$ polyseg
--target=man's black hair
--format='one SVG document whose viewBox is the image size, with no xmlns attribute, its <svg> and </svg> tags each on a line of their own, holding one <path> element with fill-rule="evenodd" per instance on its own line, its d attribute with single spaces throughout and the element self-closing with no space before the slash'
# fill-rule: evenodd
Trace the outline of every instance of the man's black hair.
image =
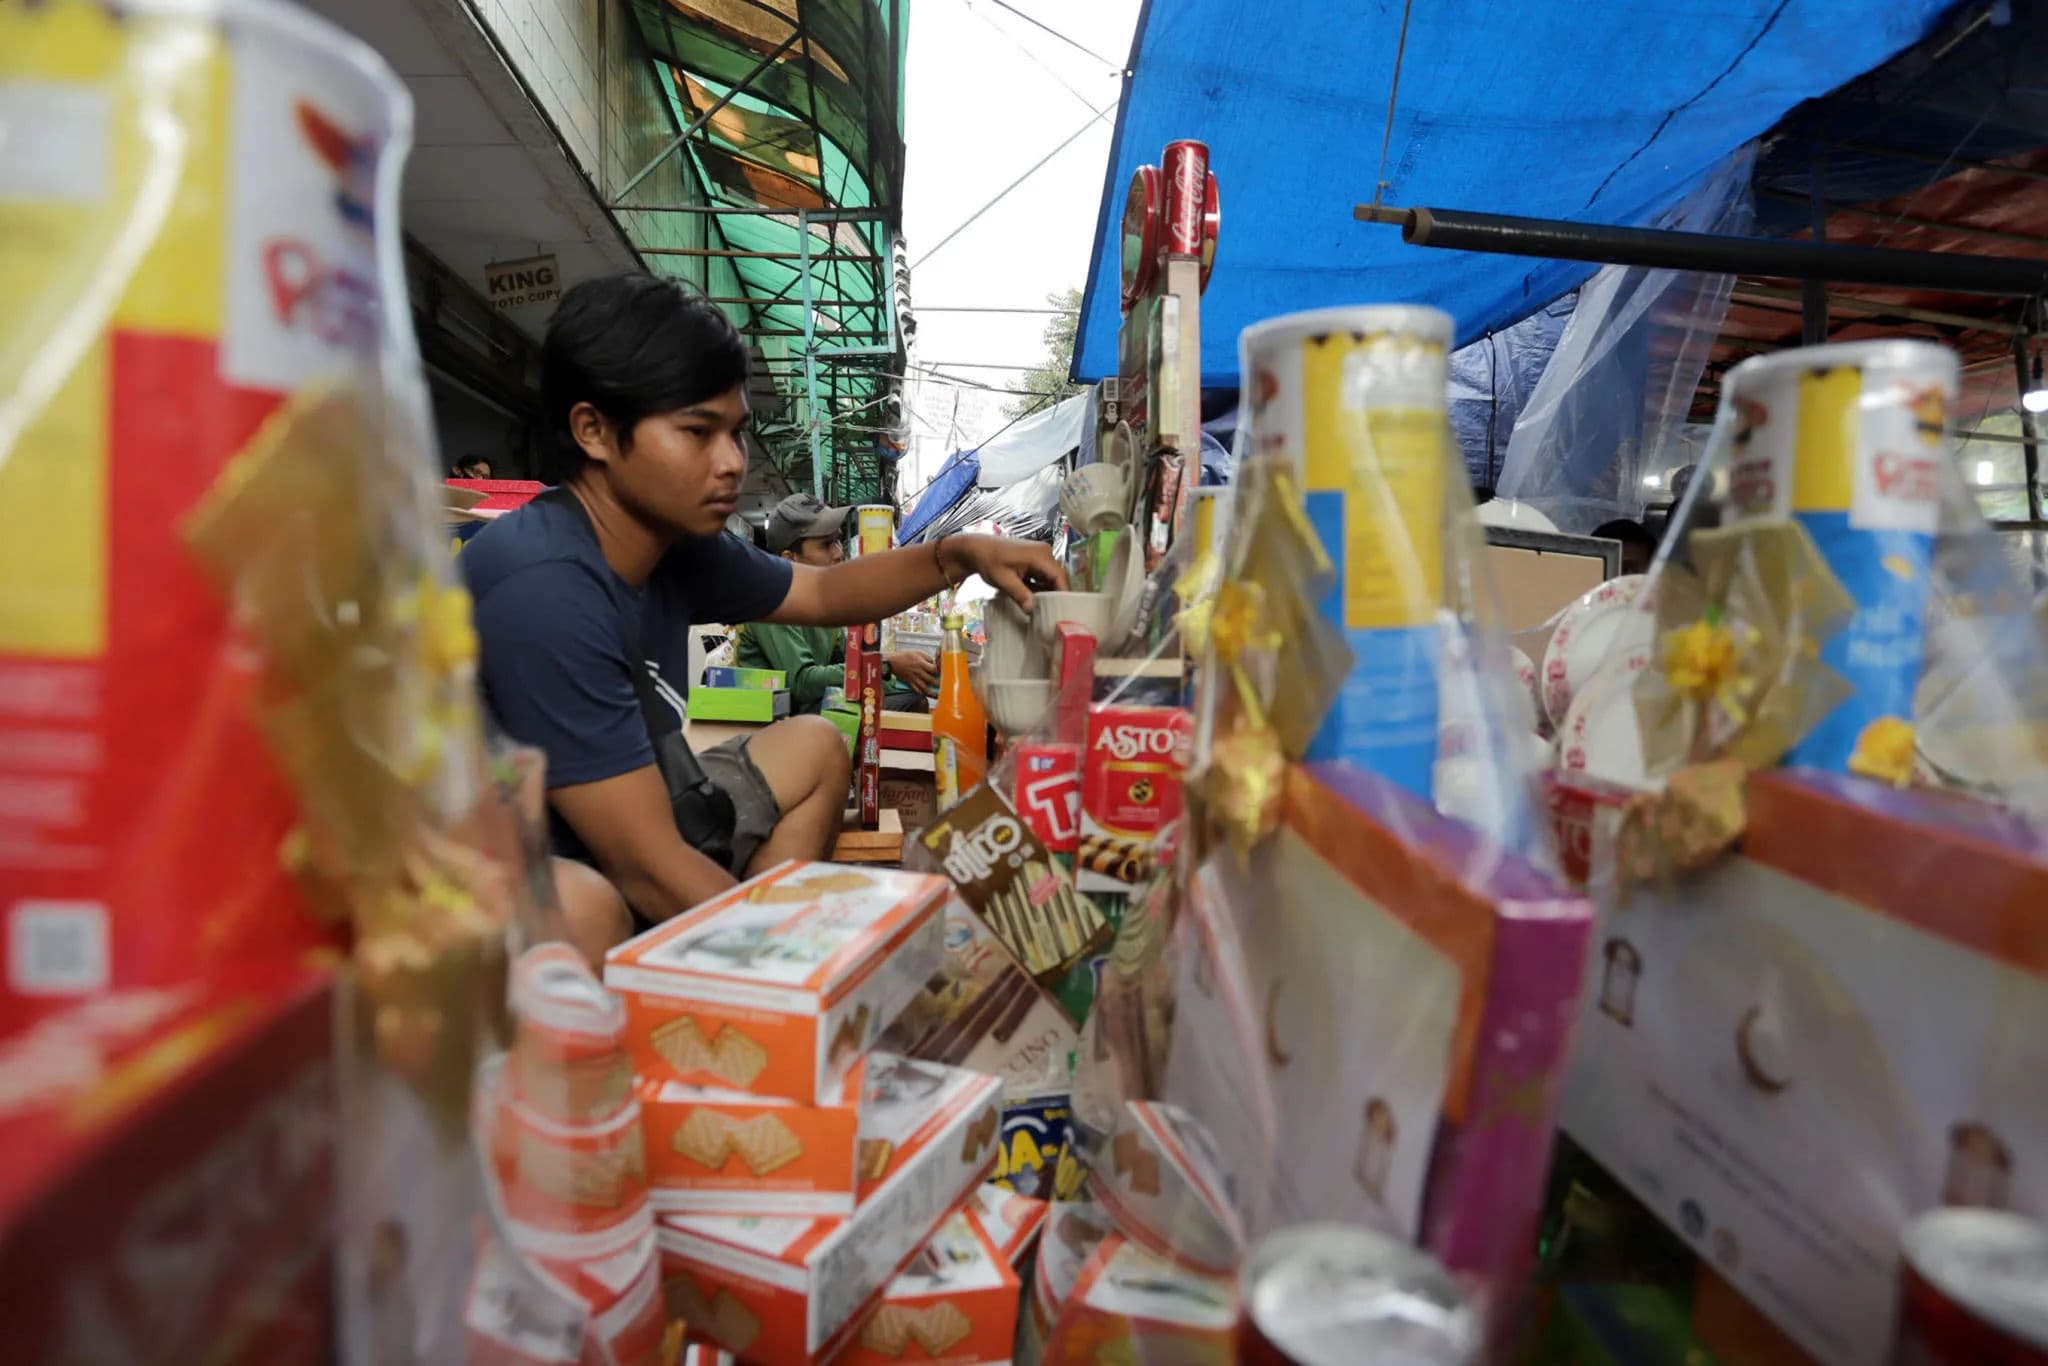
<svg viewBox="0 0 2048 1366">
<path fill-rule="evenodd" d="M 1619 541 L 1625 545 L 1632 544 L 1646 546 L 1655 551 L 1657 540 L 1642 522 L 1625 518 L 1612 520 L 1602 524 L 1590 534 L 1594 537 Z"/>
<path fill-rule="evenodd" d="M 565 293 L 548 327 L 542 346 L 541 421 L 547 436 L 541 478 L 550 483 L 564 482 L 586 462 L 569 429 L 569 413 L 577 403 L 588 402 L 613 423 L 624 443 L 642 418 L 707 401 L 745 383 L 749 361 L 744 341 L 723 311 L 675 282 L 636 272 L 583 281 Z"/>
</svg>

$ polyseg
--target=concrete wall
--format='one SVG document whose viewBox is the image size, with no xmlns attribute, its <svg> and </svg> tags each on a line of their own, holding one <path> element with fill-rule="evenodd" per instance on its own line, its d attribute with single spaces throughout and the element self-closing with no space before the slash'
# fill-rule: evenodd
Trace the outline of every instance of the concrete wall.
<svg viewBox="0 0 2048 1366">
<path fill-rule="evenodd" d="M 605 202 L 679 132 L 625 0 L 462 0 L 491 35 Z M 629 238 L 642 245 L 696 248 L 720 244 L 705 215 L 637 213 L 627 210 L 616 213 Z M 741 292 L 729 261 L 710 258 L 648 256 L 649 268 L 687 281 L 713 296 L 732 297 Z M 635 191 L 635 200 L 658 203 L 703 203 L 706 199 L 686 158 L 674 154 Z"/>
</svg>

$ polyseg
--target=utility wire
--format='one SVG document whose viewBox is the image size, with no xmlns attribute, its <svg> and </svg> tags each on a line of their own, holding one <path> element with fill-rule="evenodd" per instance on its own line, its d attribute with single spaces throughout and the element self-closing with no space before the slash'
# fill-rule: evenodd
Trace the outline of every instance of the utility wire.
<svg viewBox="0 0 2048 1366">
<path fill-rule="evenodd" d="M 966 0 L 968 10 L 1007 41 L 1035 65 L 1042 69 L 1086 107 L 1098 115 L 1104 115 L 1106 111 L 1064 78 L 1061 74 L 1036 54 L 1032 49 L 975 7 L 973 0 Z"/>
<path fill-rule="evenodd" d="M 1124 69 L 1122 64 L 1098 53 L 1003 0 L 989 0 L 992 4 L 1015 15 L 1070 47 L 1090 57 L 1107 68 L 1120 72 Z"/>
<path fill-rule="evenodd" d="M 939 250 L 956 238 L 987 212 L 1068 147 L 1078 140 L 1108 115 L 1108 109 L 1094 115 L 1079 128 L 1014 180 L 910 265 L 913 272 L 930 259 Z"/>
</svg>

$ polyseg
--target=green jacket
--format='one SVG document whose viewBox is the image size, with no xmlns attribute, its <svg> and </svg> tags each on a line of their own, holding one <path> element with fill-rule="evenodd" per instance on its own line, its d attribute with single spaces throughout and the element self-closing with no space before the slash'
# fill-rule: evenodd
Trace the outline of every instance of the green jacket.
<svg viewBox="0 0 2048 1366">
<path fill-rule="evenodd" d="M 828 687 L 843 686 L 847 642 L 844 628 L 818 627 L 747 622 L 736 628 L 734 663 L 741 667 L 779 670 L 785 673 L 793 712 L 817 711 Z"/>
</svg>

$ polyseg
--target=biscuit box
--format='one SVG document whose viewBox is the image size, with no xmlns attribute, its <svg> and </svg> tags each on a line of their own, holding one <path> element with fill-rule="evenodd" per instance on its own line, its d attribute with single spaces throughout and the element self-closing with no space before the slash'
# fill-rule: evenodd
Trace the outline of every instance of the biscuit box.
<svg viewBox="0 0 2048 1366">
<path fill-rule="evenodd" d="M 986 1075 L 878 1055 L 869 1060 L 870 1081 L 863 1114 L 863 1141 L 875 1141 L 876 1174 L 863 1173 L 858 1206 L 850 1217 L 819 1219 L 666 1214 L 657 1223 L 668 1314 L 689 1323 L 693 1337 L 710 1339 L 745 1360 L 800 1364 L 826 1361 L 853 1337 L 862 1310 L 911 1259 L 941 1221 L 993 1168 L 1000 1125 L 1000 1082 Z"/>
<path fill-rule="evenodd" d="M 1020 1265 L 1033 1246 L 1045 1223 L 1050 1206 L 1047 1201 L 1017 1194 L 991 1182 L 978 1186 L 964 1205 L 994 1244 L 1002 1257 L 1013 1266 Z"/>
<path fill-rule="evenodd" d="M 811 1107 L 788 1099 L 649 1079 L 641 1085 L 641 1108 L 645 1129 L 650 1204 L 659 1212 L 800 1215 L 848 1215 L 854 1211 L 858 1186 L 857 1149 L 863 1064 L 847 1074 L 838 1104 Z"/>
<path fill-rule="evenodd" d="M 869 1310 L 850 1344 L 834 1360 L 836 1366 L 888 1366 L 906 1359 L 946 1366 L 984 1366 L 1009 1362 L 1013 1348 L 1021 1287 L 1015 1271 L 971 1210 L 971 1202 L 948 1217 L 912 1261 L 888 1286 L 880 1303 Z"/>
<path fill-rule="evenodd" d="M 1181 816 L 1183 779 L 1189 756 L 1192 732 L 1191 714 L 1183 708 L 1097 704 L 1089 706 L 1082 768 L 1081 831 L 1076 863 L 1079 888 L 1085 892 L 1131 892 L 1149 881 L 1162 853 L 1155 848 L 1162 831 Z"/>
<path fill-rule="evenodd" d="M 607 952 L 604 979 L 626 1006 L 629 1049 L 637 1075 L 827 1105 L 836 1099 L 847 1074 L 938 968 L 942 955 L 944 879 L 919 874 L 794 861 L 784 863 Z"/>
<path fill-rule="evenodd" d="M 659 1366 L 665 1334 L 659 1263 L 651 1225 L 643 1234 L 610 1255 L 569 1263 L 518 1258 L 493 1240 L 484 1245 L 470 1284 L 464 1315 L 467 1348 L 465 1366 L 581 1366 L 608 1361 L 623 1366 Z M 391 1343 L 386 1350 L 403 1354 L 404 1348 Z"/>
<path fill-rule="evenodd" d="M 1157 1257 L 1113 1233 L 1095 1248 L 1061 1307 L 1045 1349 L 1044 1361 L 1056 1363 L 1111 1360 L 1170 1361 L 1182 1366 L 1226 1366 L 1235 1360 L 1234 1339 L 1238 1314 L 1233 1278 L 1203 1274 Z"/>
</svg>

